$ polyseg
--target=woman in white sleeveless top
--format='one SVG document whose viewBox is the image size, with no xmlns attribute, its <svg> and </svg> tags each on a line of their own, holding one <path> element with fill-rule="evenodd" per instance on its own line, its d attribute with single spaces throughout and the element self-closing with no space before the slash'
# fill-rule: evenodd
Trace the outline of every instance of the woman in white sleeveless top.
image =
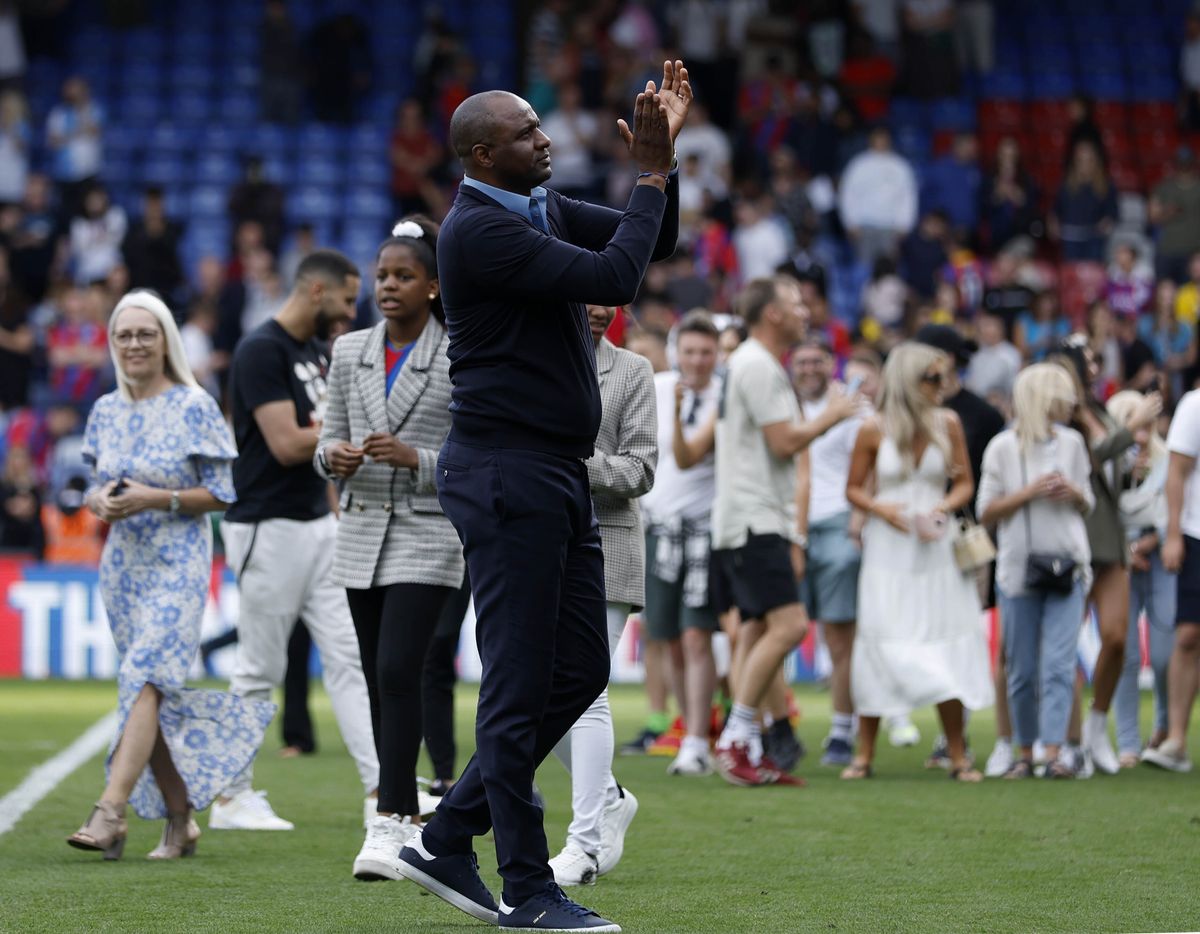
<svg viewBox="0 0 1200 934">
<path fill-rule="evenodd" d="M 863 532 L 863 555 L 859 586 L 858 625 L 851 667 L 852 694 L 861 723 L 858 752 L 841 777 L 854 780 L 871 776 L 879 718 L 902 714 L 923 706 L 936 704 L 948 742 L 952 779 L 973 782 L 982 779 L 966 757 L 963 707 L 975 710 L 993 704 L 994 696 L 974 579 L 958 570 L 953 555 L 953 514 L 970 501 L 974 488 L 962 425 L 955 413 L 941 407 L 944 372 L 950 361 L 944 353 L 925 345 L 904 342 L 892 351 L 885 366 L 879 415 L 859 430 L 846 491 L 849 502 L 869 516 Z"/>
</svg>

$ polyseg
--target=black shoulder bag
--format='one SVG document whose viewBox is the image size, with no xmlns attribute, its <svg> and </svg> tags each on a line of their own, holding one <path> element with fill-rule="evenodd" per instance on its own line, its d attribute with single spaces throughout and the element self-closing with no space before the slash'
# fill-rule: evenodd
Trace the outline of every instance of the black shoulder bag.
<svg viewBox="0 0 1200 934">
<path fill-rule="evenodd" d="M 1023 508 L 1028 553 L 1026 562 L 1025 585 L 1027 590 L 1044 593 L 1065 594 L 1070 593 L 1074 585 L 1077 562 L 1070 555 L 1035 552 L 1032 547 L 1031 526 L 1029 515 L 1030 506 L 1026 504 Z M 1023 487 L 1028 485 L 1024 453 L 1021 453 L 1021 471 Z"/>
</svg>

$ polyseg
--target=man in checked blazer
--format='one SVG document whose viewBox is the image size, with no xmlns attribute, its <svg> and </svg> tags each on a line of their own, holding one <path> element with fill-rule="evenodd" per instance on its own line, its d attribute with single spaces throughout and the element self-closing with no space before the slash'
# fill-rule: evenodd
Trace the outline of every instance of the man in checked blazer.
<svg viewBox="0 0 1200 934">
<path fill-rule="evenodd" d="M 588 305 L 588 322 L 596 348 L 596 360 L 603 413 L 593 455 L 585 461 L 602 541 L 610 657 L 616 650 L 630 612 L 644 606 L 645 550 L 640 508 L 635 500 L 652 488 L 658 456 L 657 412 L 653 369 L 646 358 L 616 347 L 603 337 L 615 316 L 616 308 Z M 623 852 L 624 835 L 639 806 L 634 794 L 617 783 L 612 774 L 614 740 L 611 712 L 606 687 L 555 748 L 555 753 L 571 773 L 573 819 L 568 829 L 566 846 L 549 862 L 559 886 L 589 884 L 616 866 Z"/>
</svg>

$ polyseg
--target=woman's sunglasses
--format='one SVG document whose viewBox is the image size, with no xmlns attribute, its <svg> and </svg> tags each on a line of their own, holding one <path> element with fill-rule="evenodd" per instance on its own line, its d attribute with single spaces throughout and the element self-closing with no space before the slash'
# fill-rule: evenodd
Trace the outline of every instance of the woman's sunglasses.
<svg viewBox="0 0 1200 934">
<path fill-rule="evenodd" d="M 940 372 L 936 372 L 932 373 L 926 373 L 921 376 L 921 382 L 931 385 L 937 386 L 941 386 L 944 380 L 944 375 Z"/>
</svg>

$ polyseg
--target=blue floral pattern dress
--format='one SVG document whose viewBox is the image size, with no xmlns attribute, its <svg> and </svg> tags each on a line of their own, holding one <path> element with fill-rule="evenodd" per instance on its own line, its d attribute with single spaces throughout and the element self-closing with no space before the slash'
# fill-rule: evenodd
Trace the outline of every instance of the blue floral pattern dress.
<svg viewBox="0 0 1200 934">
<path fill-rule="evenodd" d="M 148 682 L 161 691 L 160 728 L 175 767 L 187 785 L 189 802 L 197 810 L 206 808 L 253 759 L 275 710 L 274 704 L 244 699 L 225 692 L 184 688 L 184 683 L 199 646 L 201 623 L 212 574 L 212 528 L 208 517 L 148 509 L 113 524 L 100 563 L 100 588 L 119 656 L 119 724 L 106 761 L 106 774 L 134 701 Z M 177 384 L 154 397 L 130 402 L 114 391 L 100 398 L 91 410 L 85 432 L 84 457 L 92 464 L 94 488 L 123 477 L 160 489 L 205 488 L 225 504 L 235 502 L 231 463 L 238 454 L 216 402 L 205 391 Z M 136 783 L 129 802 L 141 818 L 165 818 L 166 807 L 148 766 Z"/>
</svg>

